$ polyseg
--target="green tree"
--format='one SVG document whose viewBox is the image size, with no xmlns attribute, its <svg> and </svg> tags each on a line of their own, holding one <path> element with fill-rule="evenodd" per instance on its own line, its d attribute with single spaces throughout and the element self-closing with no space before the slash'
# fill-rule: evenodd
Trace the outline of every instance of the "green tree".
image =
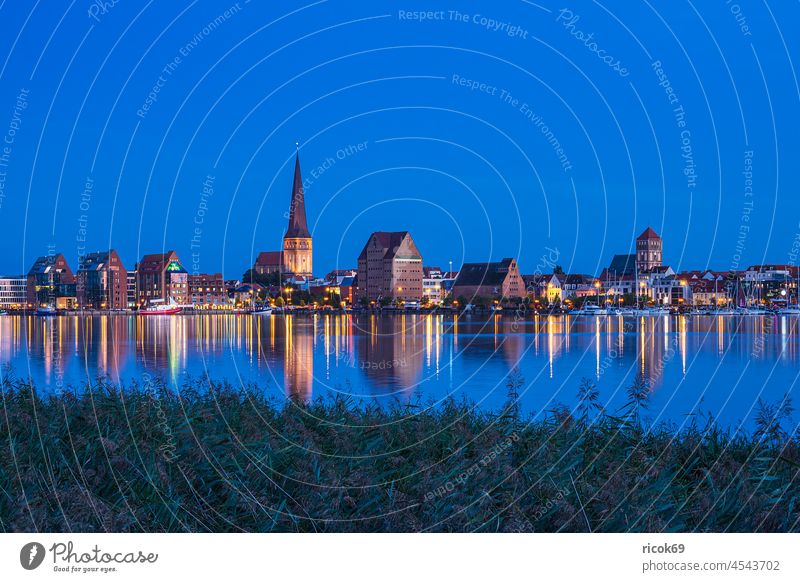
<svg viewBox="0 0 800 582">
<path fill-rule="evenodd" d="M 280 273 L 276 272 L 265 274 L 260 274 L 252 269 L 249 269 L 243 274 L 242 279 L 243 283 L 256 283 L 265 287 L 274 286 L 280 286 L 282 282 Z"/>
</svg>

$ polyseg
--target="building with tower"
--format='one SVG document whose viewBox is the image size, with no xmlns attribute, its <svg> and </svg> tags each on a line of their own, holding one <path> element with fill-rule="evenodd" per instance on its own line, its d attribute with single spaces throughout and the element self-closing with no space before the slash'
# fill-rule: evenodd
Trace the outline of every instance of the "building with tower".
<svg viewBox="0 0 800 582">
<path fill-rule="evenodd" d="M 283 239 L 283 251 L 268 251 L 260 252 L 252 268 L 253 272 L 259 275 L 279 274 L 282 280 L 293 278 L 302 278 L 311 279 L 313 271 L 312 254 L 312 238 L 308 229 L 304 197 L 304 191 L 299 160 L 299 152 L 296 152 L 294 175 L 288 217 L 288 227 Z"/>
<path fill-rule="evenodd" d="M 652 228 L 648 227 L 637 239 L 636 244 L 636 268 L 639 273 L 644 273 L 648 272 L 654 268 L 662 266 L 663 258 L 663 243 L 662 239 Z"/>
<path fill-rule="evenodd" d="M 302 180 L 298 152 L 296 157 L 292 190 L 289 212 L 289 224 L 283 242 L 283 263 L 286 274 L 304 277 L 312 277 L 312 238 L 308 229 L 307 224 L 303 185 Z"/>
</svg>

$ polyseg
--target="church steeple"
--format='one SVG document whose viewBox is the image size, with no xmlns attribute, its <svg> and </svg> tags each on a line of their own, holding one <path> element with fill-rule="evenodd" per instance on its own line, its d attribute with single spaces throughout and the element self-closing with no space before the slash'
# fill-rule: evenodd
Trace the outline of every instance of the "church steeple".
<svg viewBox="0 0 800 582">
<path fill-rule="evenodd" d="M 297 150 L 296 157 L 289 215 L 289 223 L 285 238 L 308 238 L 311 236 L 308 230 L 304 198 L 304 192 L 299 159 L 299 150 Z"/>
<path fill-rule="evenodd" d="M 307 224 L 303 185 L 299 159 L 299 144 L 296 154 L 294 175 L 289 213 L 289 222 L 283 243 L 283 265 L 286 273 L 304 277 L 312 277 L 312 239 Z"/>
</svg>

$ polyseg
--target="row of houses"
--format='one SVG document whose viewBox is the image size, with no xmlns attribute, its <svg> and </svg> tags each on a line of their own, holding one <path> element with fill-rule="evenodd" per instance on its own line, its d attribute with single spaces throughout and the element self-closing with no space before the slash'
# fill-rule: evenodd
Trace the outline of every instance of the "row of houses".
<svg viewBox="0 0 800 582">
<path fill-rule="evenodd" d="M 193 305 L 201 308 L 230 306 L 230 294 L 221 274 L 189 274 L 174 251 L 146 255 L 129 271 L 114 249 L 81 255 L 77 272 L 73 272 L 63 254 L 55 253 L 37 258 L 26 275 L 0 277 L 0 308 L 15 310 L 52 306 L 58 309 L 89 309 L 122 310 L 137 308 L 155 301 L 167 301 L 171 299 L 182 305 Z"/>
<path fill-rule="evenodd" d="M 744 270 L 717 271 L 713 270 L 676 271 L 663 263 L 663 239 L 649 226 L 635 241 L 636 253 L 615 256 L 599 276 L 560 272 L 521 275 L 516 259 L 506 258 L 496 262 L 465 263 L 458 272 L 443 273 L 440 268 L 423 266 L 422 254 L 408 232 L 375 232 L 369 238 L 358 258 L 355 295 L 358 300 L 373 302 L 389 299 L 395 301 L 421 301 L 437 304 L 448 296 L 472 301 L 478 298 L 497 301 L 527 298 L 550 303 L 592 299 L 599 303 L 630 303 L 669 306 L 786 305 L 800 303 L 800 267 L 792 265 L 753 265 Z"/>
</svg>

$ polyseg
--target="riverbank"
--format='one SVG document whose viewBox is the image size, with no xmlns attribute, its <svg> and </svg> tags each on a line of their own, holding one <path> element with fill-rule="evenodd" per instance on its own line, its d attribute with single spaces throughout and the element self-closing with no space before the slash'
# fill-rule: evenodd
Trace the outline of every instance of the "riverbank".
<svg viewBox="0 0 800 582">
<path fill-rule="evenodd" d="M 4 379 L 0 404 L 0 531 L 112 532 L 247 531 L 331 532 L 374 531 L 524 531 L 529 532 L 798 531 L 800 443 L 784 426 L 790 406 L 763 405 L 754 434 L 734 436 L 702 418 L 679 431 L 668 425 L 645 426 L 639 418 L 647 398 L 641 385 L 630 386 L 628 405 L 613 414 L 598 410 L 596 389 L 585 380 L 579 391 L 580 403 L 573 412 L 558 407 L 536 423 L 521 416 L 514 401 L 521 379 L 511 381 L 508 406 L 496 413 L 481 413 L 468 403 L 449 401 L 430 410 L 420 404 L 358 408 L 343 397 L 331 403 L 286 404 L 268 400 L 259 389 L 192 383 L 177 393 L 152 380 L 124 387 L 102 384 L 43 398 L 27 383 Z"/>
</svg>

